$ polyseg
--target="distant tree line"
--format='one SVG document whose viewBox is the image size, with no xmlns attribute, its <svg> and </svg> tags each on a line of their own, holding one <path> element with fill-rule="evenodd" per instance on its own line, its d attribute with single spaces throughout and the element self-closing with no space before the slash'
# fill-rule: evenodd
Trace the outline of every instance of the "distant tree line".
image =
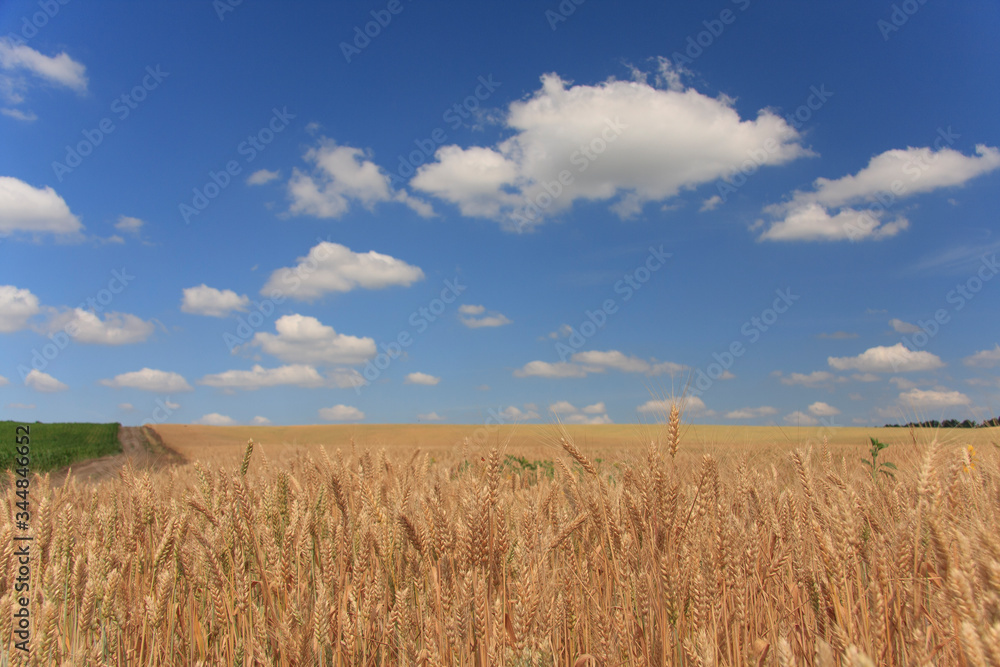
<svg viewBox="0 0 1000 667">
<path fill-rule="evenodd" d="M 886 424 L 885 427 L 890 428 L 916 428 L 920 427 L 925 428 L 983 428 L 1000 426 L 1000 417 L 998 417 L 978 422 L 968 419 L 961 422 L 955 419 L 950 419 L 942 421 L 934 420 L 919 422 L 910 422 L 902 425 L 898 424 Z"/>
</svg>

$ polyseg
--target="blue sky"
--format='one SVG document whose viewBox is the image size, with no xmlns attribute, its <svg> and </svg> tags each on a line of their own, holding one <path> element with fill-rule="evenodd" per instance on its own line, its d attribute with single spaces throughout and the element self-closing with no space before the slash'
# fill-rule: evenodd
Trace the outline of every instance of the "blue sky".
<svg viewBox="0 0 1000 667">
<path fill-rule="evenodd" d="M 880 424 L 914 418 L 987 418 L 1000 412 L 997 213 L 1000 208 L 1000 88 L 998 81 L 1000 7 L 983 2 L 846 2 L 835 6 L 746 0 L 692 3 L 520 2 L 459 4 L 398 0 L 355 3 L 180 2 L 144 3 L 38 0 L 0 5 L 0 406 L 13 419 L 204 423 L 503 422 L 636 423 L 662 418 L 663 398 L 686 391 L 686 419 L 702 423 L 818 425 Z"/>
</svg>

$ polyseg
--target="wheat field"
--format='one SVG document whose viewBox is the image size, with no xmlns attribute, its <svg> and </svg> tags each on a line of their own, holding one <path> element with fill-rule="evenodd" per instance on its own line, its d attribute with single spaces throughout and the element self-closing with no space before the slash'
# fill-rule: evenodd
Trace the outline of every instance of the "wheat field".
<svg viewBox="0 0 1000 667">
<path fill-rule="evenodd" d="M 861 665 L 1000 665 L 1000 464 L 998 428 L 968 433 L 976 441 L 920 434 L 881 453 L 898 466 L 895 476 L 873 475 L 858 461 L 866 449 L 816 441 L 737 448 L 690 441 L 675 410 L 669 422 L 621 450 L 589 446 L 570 428 L 549 435 L 532 459 L 508 440 L 424 449 L 352 445 L 284 447 L 279 455 L 243 441 L 242 456 L 208 459 L 157 470 L 122 469 L 117 477 L 94 483 L 52 484 L 46 476 L 33 480 L 32 640 L 27 657 L 12 645 L 14 499 L 8 488 L 0 531 L 0 626 L 4 664 L 61 665 Z"/>
</svg>

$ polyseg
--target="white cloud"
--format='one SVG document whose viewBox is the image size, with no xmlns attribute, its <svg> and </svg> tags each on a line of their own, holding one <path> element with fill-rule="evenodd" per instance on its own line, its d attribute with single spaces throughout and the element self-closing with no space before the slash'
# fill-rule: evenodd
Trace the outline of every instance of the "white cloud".
<svg viewBox="0 0 1000 667">
<path fill-rule="evenodd" d="M 406 375 L 404 382 L 406 384 L 413 384 L 431 386 L 437 385 L 442 378 L 420 372 L 413 372 Z"/>
<path fill-rule="evenodd" d="M 0 376 L 0 386 L 5 386 L 10 384 L 10 380 L 3 376 Z"/>
<path fill-rule="evenodd" d="M 203 283 L 198 286 L 183 289 L 181 311 L 187 313 L 215 317 L 224 317 L 235 311 L 245 311 L 250 302 L 249 296 L 240 295 L 229 289 L 221 290 L 210 287 Z"/>
<path fill-rule="evenodd" d="M 85 66 L 75 61 L 65 51 L 55 56 L 47 56 L 24 44 L 19 45 L 3 37 L 0 41 L 0 69 L 11 72 L 27 71 L 50 83 L 66 87 L 80 93 L 86 92 L 88 82 Z"/>
<path fill-rule="evenodd" d="M 357 253 L 342 245 L 324 241 L 313 247 L 306 257 L 299 257 L 297 266 L 275 270 L 260 293 L 269 295 L 276 292 L 297 300 L 312 301 L 330 292 L 348 292 L 356 288 L 381 289 L 394 285 L 409 286 L 425 277 L 421 269 L 396 258 L 373 251 Z"/>
<path fill-rule="evenodd" d="M 268 369 L 258 365 L 254 365 L 251 370 L 231 370 L 216 374 L 207 375 L 199 380 L 197 384 L 231 390 L 240 389 L 250 391 L 266 387 L 285 386 L 289 385 L 312 388 L 328 384 L 313 366 L 299 364 L 294 364 Z"/>
<path fill-rule="evenodd" d="M 253 425 L 257 425 L 262 426 L 271 425 L 271 420 L 265 417 L 257 415 L 253 418 L 251 422 Z"/>
<path fill-rule="evenodd" d="M 889 319 L 889 324 L 895 332 L 905 334 L 912 334 L 921 331 L 920 327 L 897 318 Z"/>
<path fill-rule="evenodd" d="M 16 178 L 0 175 L 0 237 L 19 232 L 38 234 L 46 233 L 59 235 L 65 238 L 80 238 L 83 226 L 64 201 L 51 187 L 36 188 Z"/>
<path fill-rule="evenodd" d="M 549 405 L 548 409 L 557 416 L 560 422 L 567 424 L 609 424 L 613 422 L 606 413 L 605 403 L 601 402 L 587 406 L 581 410 L 577 408 L 567 401 L 559 401 Z"/>
<path fill-rule="evenodd" d="M 856 373 L 851 375 L 851 379 L 861 382 L 872 382 L 879 381 L 880 377 L 873 373 Z"/>
<path fill-rule="evenodd" d="M 786 424 L 800 426 L 815 426 L 819 424 L 819 420 L 811 415 L 799 411 L 795 411 L 785 416 L 784 420 Z"/>
<path fill-rule="evenodd" d="M 642 81 L 609 80 L 596 85 L 573 85 L 553 73 L 541 76 L 541 87 L 528 99 L 510 103 L 503 124 L 515 134 L 493 147 L 446 145 L 437 150 L 434 162 L 421 167 L 411 181 L 411 186 L 457 205 L 464 216 L 498 219 L 508 229 L 522 230 L 571 207 L 578 200 L 613 202 L 612 210 L 625 218 L 638 213 L 646 202 L 669 200 L 681 191 L 732 174 L 755 153 L 765 165 L 778 165 L 809 153 L 799 144 L 800 135 L 781 118 L 767 110 L 760 111 L 755 119 L 743 120 L 728 97 L 710 97 L 681 85 L 679 73 L 663 58 L 659 65 L 670 81 L 668 89 L 654 87 Z M 546 206 L 522 218 L 525 205 L 539 201 Z M 553 198 L 547 190 L 553 182 L 561 191 Z M 558 182 L 561 171 L 570 177 Z"/>
<path fill-rule="evenodd" d="M 86 344 L 117 345 L 135 344 L 146 341 L 155 329 L 153 324 L 134 315 L 115 312 L 106 313 L 103 318 L 96 313 L 80 308 L 73 308 L 54 315 L 47 325 L 50 332 L 64 330 L 77 342 Z"/>
<path fill-rule="evenodd" d="M 443 417 L 439 415 L 435 412 L 429 412 L 431 413 L 417 414 L 418 420 L 425 421 L 442 421 Z"/>
<path fill-rule="evenodd" d="M 909 372 L 931 370 L 943 367 L 944 363 L 934 354 L 924 351 L 916 351 L 908 349 L 901 342 L 893 346 L 877 346 L 869 349 L 855 357 L 828 357 L 828 362 L 831 367 L 838 370 L 857 370 L 862 372 L 885 373 Z"/>
<path fill-rule="evenodd" d="M 34 122 L 38 117 L 33 111 L 24 111 L 19 109 L 3 107 L 5 108 L 0 108 L 0 114 L 25 122 Z"/>
<path fill-rule="evenodd" d="M 704 212 L 713 210 L 723 203 L 723 201 L 720 195 L 713 195 L 703 201 L 701 207 L 699 208 L 699 212 Z"/>
<path fill-rule="evenodd" d="M 466 326 L 470 328 L 497 327 L 506 325 L 512 322 L 504 315 L 495 311 L 491 311 L 489 315 L 478 317 L 475 315 L 482 315 L 486 309 L 482 306 L 463 305 L 458 309 L 461 315 L 459 319 Z"/>
<path fill-rule="evenodd" d="M 332 327 L 322 324 L 317 318 L 296 314 L 280 317 L 275 324 L 276 334 L 262 332 L 256 333 L 249 345 L 260 347 L 262 351 L 288 363 L 317 364 L 341 364 L 350 365 L 362 363 L 376 355 L 377 351 L 375 341 L 371 338 L 356 337 L 336 332 Z"/>
<path fill-rule="evenodd" d="M 291 202 L 290 213 L 295 214 L 306 214 L 321 218 L 339 218 L 350 210 L 351 204 L 356 202 L 371 211 L 378 202 L 395 201 L 405 204 L 423 217 L 433 216 L 433 210 L 426 202 L 412 197 L 402 190 L 393 191 L 388 174 L 370 160 L 370 155 L 357 148 L 337 145 L 333 140 L 323 137 L 317 146 L 308 150 L 303 157 L 311 165 L 313 171 L 309 173 L 295 168 L 288 184 L 288 192 Z"/>
<path fill-rule="evenodd" d="M 26 327 L 29 319 L 40 312 L 39 299 L 27 289 L 16 287 L 12 285 L 0 285 L 0 333 L 11 333 L 22 329 Z"/>
<path fill-rule="evenodd" d="M 365 418 L 365 413 L 355 407 L 339 404 L 334 406 L 326 408 L 321 408 L 318 412 L 319 417 L 328 421 L 359 421 Z"/>
<path fill-rule="evenodd" d="M 99 381 L 102 385 L 115 388 L 130 388 L 165 394 L 189 391 L 194 390 L 179 373 L 146 368 L 137 371 L 120 374 L 111 379 L 106 379 Z"/>
<path fill-rule="evenodd" d="M 557 362 L 531 361 L 521 368 L 514 371 L 514 377 L 535 377 L 558 378 L 581 378 L 587 376 L 587 370 L 576 364 L 565 362 Z"/>
<path fill-rule="evenodd" d="M 609 368 L 625 372 L 635 372 L 653 376 L 666 373 L 673 374 L 687 370 L 687 366 L 670 362 L 657 362 L 653 360 L 648 362 L 637 357 L 630 357 L 617 350 L 610 350 L 606 351 L 589 351 L 579 352 L 572 355 L 571 360 L 578 363 L 603 369 Z"/>
<path fill-rule="evenodd" d="M 32 410 L 36 408 L 36 404 L 27 404 L 18 402 L 15 402 L 7 404 L 7 408 L 11 409 L 20 410 Z"/>
<path fill-rule="evenodd" d="M 762 406 L 758 407 L 752 407 L 742 408 L 728 412 L 723 416 L 727 419 L 753 419 L 766 416 L 771 416 L 777 414 L 778 410 L 770 406 Z"/>
<path fill-rule="evenodd" d="M 117 405 L 118 409 L 124 412 L 134 412 L 135 410 L 134 406 L 130 403 L 121 403 Z"/>
<path fill-rule="evenodd" d="M 974 156 L 967 156 L 946 146 L 936 151 L 929 148 L 913 148 L 888 150 L 872 158 L 866 167 L 857 173 L 837 179 L 816 178 L 811 191 L 795 191 L 789 201 L 765 207 L 765 213 L 773 218 L 771 225 L 761 236 L 761 240 L 843 240 L 880 239 L 893 236 L 908 227 L 907 218 L 897 215 L 891 222 L 886 212 L 886 201 L 890 207 L 895 200 L 947 187 L 960 186 L 972 179 L 1000 167 L 1000 150 L 977 144 Z M 868 204 L 867 211 L 857 208 Z"/>
<path fill-rule="evenodd" d="M 499 411 L 499 416 L 506 421 L 522 422 L 522 421 L 540 418 L 535 404 L 525 404 L 524 411 L 516 406 L 509 406 Z"/>
<path fill-rule="evenodd" d="M 666 418 L 670 413 L 672 406 L 672 401 L 668 399 L 652 399 L 637 407 L 637 411 L 641 413 L 653 413 L 658 414 Z M 685 396 L 675 400 L 683 413 L 689 413 L 694 414 L 706 411 L 706 407 L 704 402 L 700 397 L 692 396 Z"/>
<path fill-rule="evenodd" d="M 994 349 L 988 349 L 980 351 L 963 359 L 963 364 L 969 367 L 980 368 L 991 368 L 1000 363 L 1000 344 L 996 344 Z"/>
<path fill-rule="evenodd" d="M 64 391 L 70 388 L 67 385 L 59 381 L 50 375 L 33 368 L 25 377 L 24 384 L 30 388 L 42 393 L 52 393 Z"/>
<path fill-rule="evenodd" d="M 549 405 L 548 410 L 556 414 L 568 414 L 578 412 L 578 409 L 567 401 L 560 401 Z"/>
<path fill-rule="evenodd" d="M 235 420 L 228 416 L 217 413 L 209 413 L 190 423 L 197 425 L 224 426 L 233 426 L 237 424 Z"/>
<path fill-rule="evenodd" d="M 122 215 L 114 225 L 115 229 L 123 233 L 138 235 L 145 223 L 142 219 Z"/>
<path fill-rule="evenodd" d="M 786 376 L 781 376 L 780 371 L 776 373 L 780 378 L 781 383 L 788 385 L 798 385 L 814 387 L 838 380 L 836 375 L 826 371 L 815 371 L 809 374 L 797 373 L 792 373 Z"/>
<path fill-rule="evenodd" d="M 914 388 L 899 395 L 900 402 L 915 408 L 927 408 L 950 407 L 967 405 L 971 403 L 970 398 L 958 391 L 936 390 L 923 390 Z"/>
<path fill-rule="evenodd" d="M 900 377 L 893 377 L 889 379 L 889 382 L 895 385 L 898 389 L 902 391 L 914 388 L 914 387 L 918 386 L 917 383 L 906 378 Z"/>
<path fill-rule="evenodd" d="M 826 417 L 838 415 L 842 412 L 839 409 L 824 402 L 817 401 L 808 406 L 808 409 L 811 414 L 818 417 Z"/>
<path fill-rule="evenodd" d="M 278 179 L 280 176 L 280 171 L 270 171 L 266 169 L 261 169 L 254 172 L 246 179 L 246 183 L 251 186 L 262 185 Z"/>
</svg>

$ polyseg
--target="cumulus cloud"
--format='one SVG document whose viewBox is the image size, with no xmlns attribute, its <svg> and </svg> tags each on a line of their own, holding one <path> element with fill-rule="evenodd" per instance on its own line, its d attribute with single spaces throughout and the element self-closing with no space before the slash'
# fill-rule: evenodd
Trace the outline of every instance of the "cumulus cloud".
<svg viewBox="0 0 1000 667">
<path fill-rule="evenodd" d="M 246 179 L 246 183 L 251 186 L 262 185 L 278 179 L 280 176 L 280 171 L 270 171 L 266 169 L 261 169 L 254 172 Z"/>
<path fill-rule="evenodd" d="M 434 412 L 419 414 L 417 416 L 419 421 L 442 421 L 443 417 Z"/>
<path fill-rule="evenodd" d="M 815 417 L 800 411 L 795 411 L 785 416 L 784 420 L 786 424 L 800 426 L 815 426 L 819 424 L 819 420 Z"/>
<path fill-rule="evenodd" d="M 317 146 L 309 149 L 304 156 L 305 161 L 310 164 L 310 172 L 295 168 L 288 183 L 288 194 L 291 201 L 290 212 L 294 214 L 304 214 L 322 218 L 339 218 L 350 210 L 352 203 L 358 203 L 370 211 L 380 202 L 394 201 L 405 204 L 423 217 L 433 216 L 433 209 L 425 202 L 411 196 L 404 190 L 397 191 L 392 188 L 389 175 L 373 162 L 370 155 L 361 149 L 339 145 L 331 139 L 322 136 Z"/>
<path fill-rule="evenodd" d="M 996 344 L 994 349 L 988 349 L 980 351 L 963 359 L 963 364 L 969 367 L 978 368 L 992 368 L 1000 363 L 1000 344 Z"/>
<path fill-rule="evenodd" d="M 857 173 L 836 179 L 817 178 L 811 190 L 794 192 L 788 201 L 766 207 L 763 212 L 771 219 L 768 228 L 760 235 L 760 240 L 797 241 L 876 240 L 894 236 L 908 227 L 908 220 L 900 215 L 890 216 L 885 208 L 897 200 L 943 188 L 959 186 L 978 176 L 1000 168 L 1000 152 L 996 148 L 977 144 L 974 156 L 967 156 L 946 146 L 937 150 L 925 147 L 888 150 L 872 158 L 866 167 Z"/>
<path fill-rule="evenodd" d="M 724 417 L 727 419 L 754 419 L 762 417 L 775 415 L 779 412 L 776 408 L 769 406 L 762 406 L 758 407 L 748 407 L 735 410 L 725 413 Z"/>
<path fill-rule="evenodd" d="M 350 365 L 362 363 L 375 356 L 377 351 L 375 341 L 371 338 L 356 337 L 336 332 L 331 326 L 323 325 L 317 318 L 296 314 L 280 317 L 275 324 L 276 334 L 257 332 L 249 345 L 260 347 L 262 351 L 288 363 L 315 364 L 341 364 Z"/>
<path fill-rule="evenodd" d="M 145 224 L 145 222 L 139 218 L 126 216 L 122 215 L 114 225 L 115 229 L 123 233 L 134 235 L 138 235 Z"/>
<path fill-rule="evenodd" d="M 543 361 L 530 361 L 521 368 L 514 371 L 514 376 L 519 377 L 571 378 L 581 378 L 587 376 L 587 370 L 576 364 L 565 362 L 556 362 L 552 363 Z"/>
<path fill-rule="evenodd" d="M 397 285 L 407 287 L 425 277 L 422 270 L 399 259 L 373 251 L 357 253 L 342 245 L 324 241 L 311 248 L 307 256 L 298 258 L 296 266 L 279 269 L 273 272 L 260 293 L 267 294 L 279 293 L 300 301 L 312 301 L 328 293 L 348 292 L 357 288 L 370 289 L 380 289 Z"/>
<path fill-rule="evenodd" d="M 510 103 L 503 122 L 514 135 L 493 146 L 442 146 L 436 153 L 434 162 L 421 167 L 410 183 L 413 188 L 455 204 L 464 216 L 497 219 L 506 229 L 523 231 L 569 208 L 578 200 L 609 202 L 613 211 L 623 217 L 635 216 L 647 202 L 666 201 L 682 191 L 729 175 L 739 170 L 752 151 L 761 153 L 763 165 L 779 165 L 809 153 L 800 145 L 800 135 L 780 117 L 764 109 L 753 119 L 742 119 L 726 96 L 711 97 L 681 85 L 679 72 L 663 58 L 657 87 L 641 80 L 625 81 L 611 79 L 595 85 L 571 84 L 552 72 L 541 77 L 541 87 L 527 99 Z"/>
<path fill-rule="evenodd" d="M 883 373 L 907 372 L 933 370 L 945 366 L 938 356 L 926 351 L 917 351 L 906 348 L 902 342 L 892 346 L 877 346 L 869 349 L 855 357 L 828 357 L 828 362 L 831 367 L 837 370 L 857 370 L 862 372 Z"/>
<path fill-rule="evenodd" d="M 6 377 L 2 376 L 0 376 L 0 386 L 5 386 L 10 384 L 10 382 Z"/>
<path fill-rule="evenodd" d="M 326 408 L 321 408 L 318 412 L 319 418 L 329 421 L 359 421 L 365 419 L 365 413 L 355 407 L 341 404 Z"/>
<path fill-rule="evenodd" d="M 10 285 L 0 285 L 0 333 L 11 333 L 25 328 L 31 318 L 40 312 L 39 300 L 30 290 Z"/>
<path fill-rule="evenodd" d="M 440 382 L 441 378 L 428 374 L 420 372 L 413 372 L 406 375 L 404 382 L 406 384 L 413 384 L 431 386 L 437 385 Z"/>
<path fill-rule="evenodd" d="M 971 402 L 970 398 L 961 392 L 935 389 L 925 390 L 914 388 L 899 394 L 899 402 L 917 408 L 932 408 L 951 407 L 969 405 Z"/>
<path fill-rule="evenodd" d="M 14 73 L 27 72 L 51 84 L 66 87 L 80 93 L 86 92 L 88 82 L 85 66 L 73 60 L 67 53 L 63 52 L 55 56 L 47 56 L 24 44 L 17 44 L 3 37 L 0 41 L 0 66 L 4 71 Z"/>
<path fill-rule="evenodd" d="M 293 364 L 269 369 L 255 364 L 251 370 L 231 370 L 216 374 L 207 375 L 198 380 L 198 384 L 229 390 L 245 390 L 250 391 L 262 388 L 279 386 L 320 387 L 328 384 L 314 367 L 302 364 Z"/>
<path fill-rule="evenodd" d="M 851 379 L 861 382 L 875 382 L 880 380 L 879 376 L 873 373 L 856 373 L 851 375 Z"/>
<path fill-rule="evenodd" d="M 222 426 L 233 426 L 237 424 L 235 420 L 228 416 L 217 413 L 209 413 L 196 420 L 193 421 L 192 424 L 199 425 Z"/>
<path fill-rule="evenodd" d="M 258 425 L 262 426 L 271 425 L 271 420 L 263 416 L 258 415 L 253 418 L 251 422 L 254 425 Z"/>
<path fill-rule="evenodd" d="M 50 332 L 65 331 L 77 342 L 86 344 L 117 345 L 135 344 L 146 341 L 155 329 L 153 323 L 130 314 L 110 312 L 102 316 L 92 311 L 78 308 L 63 311 L 53 316 L 46 326 Z"/>
<path fill-rule="evenodd" d="M 466 326 L 470 328 L 497 327 L 512 323 L 505 315 L 493 310 L 487 315 L 483 315 L 486 311 L 485 307 L 481 305 L 463 305 L 459 307 L 460 321 Z"/>
<path fill-rule="evenodd" d="M 532 405 L 525 405 L 523 410 L 515 406 L 509 406 L 499 411 L 499 416 L 509 422 L 521 422 L 533 419 L 538 419 L 539 415 L 536 408 Z"/>
<path fill-rule="evenodd" d="M 38 234 L 53 234 L 65 239 L 79 240 L 84 227 L 78 218 L 70 210 L 67 204 L 55 190 L 48 186 L 37 188 L 16 178 L 0 175 L 0 237 L 17 233 Z"/>
<path fill-rule="evenodd" d="M 637 411 L 641 413 L 652 413 L 660 415 L 666 418 L 670 413 L 672 406 L 672 401 L 667 399 L 652 399 L 637 407 Z M 686 413 L 695 414 L 707 411 L 704 401 L 700 397 L 692 396 L 685 396 L 675 400 L 682 412 Z"/>
<path fill-rule="evenodd" d="M 110 379 L 106 379 L 99 381 L 102 385 L 115 388 L 130 388 L 165 394 L 190 391 L 194 390 L 179 373 L 146 368 L 137 371 L 120 374 Z"/>
<path fill-rule="evenodd" d="M 229 289 L 221 290 L 210 287 L 203 283 L 198 286 L 183 289 L 181 312 L 216 317 L 224 317 L 235 311 L 245 311 L 251 300 L 245 295 L 240 295 Z"/>
<path fill-rule="evenodd" d="M 687 366 L 671 362 L 659 362 L 654 359 L 649 361 L 636 357 L 627 355 L 617 350 L 585 351 L 572 354 L 570 362 L 557 362 L 531 361 L 513 374 L 518 377 L 536 376 L 541 377 L 584 377 L 590 373 L 601 373 L 610 369 L 628 373 L 641 373 L 651 376 L 666 374 L 673 374 L 687 370 Z"/>
<path fill-rule="evenodd" d="M 814 387 L 840 380 L 836 375 L 826 371 L 816 371 L 806 374 L 794 372 L 785 376 L 779 370 L 772 374 L 779 377 L 782 384 L 789 385 L 798 385 Z"/>
<path fill-rule="evenodd" d="M 567 401 L 559 401 L 549 405 L 549 411 L 555 414 L 561 423 L 570 424 L 609 424 L 613 422 L 606 413 L 605 403 L 599 402 L 579 409 Z"/>
<path fill-rule="evenodd" d="M 68 385 L 63 383 L 52 376 L 33 368 L 25 377 L 24 384 L 34 390 L 43 393 L 52 393 L 64 391 L 69 389 Z"/>
<path fill-rule="evenodd" d="M 921 331 L 920 327 L 896 318 L 889 319 L 889 324 L 895 332 L 905 334 L 912 334 Z"/>
<path fill-rule="evenodd" d="M 808 411 L 813 415 L 819 417 L 827 417 L 839 415 L 841 411 L 835 407 L 823 402 L 817 401 L 808 406 Z"/>
</svg>

